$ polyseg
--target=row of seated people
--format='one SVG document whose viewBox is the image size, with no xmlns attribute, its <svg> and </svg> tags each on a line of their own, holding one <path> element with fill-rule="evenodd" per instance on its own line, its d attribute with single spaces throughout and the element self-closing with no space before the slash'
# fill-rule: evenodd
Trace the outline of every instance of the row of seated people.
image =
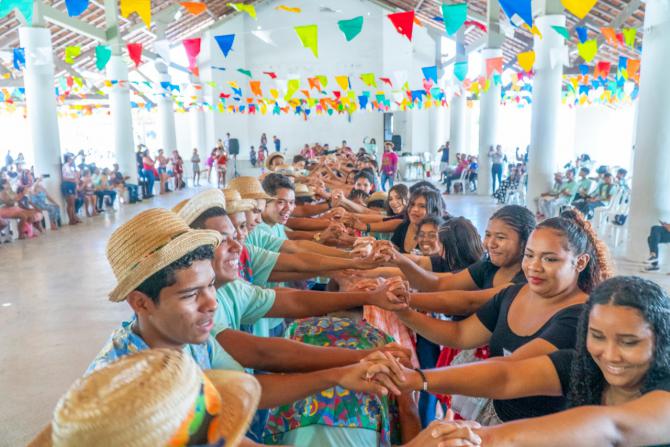
<svg viewBox="0 0 670 447">
<path fill-rule="evenodd" d="M 247 445 L 368 446 L 507 445 L 530 446 L 657 445 L 670 443 L 669 295 L 655 283 L 636 277 L 614 277 L 606 248 L 581 213 L 573 210 L 538 223 L 532 212 L 519 205 L 506 205 L 490 216 L 482 239 L 468 219 L 447 214 L 440 191 L 430 184 L 397 185 L 387 194 L 363 205 L 348 198 L 358 182 L 347 183 L 345 170 L 356 161 L 352 152 L 340 151 L 333 157 L 322 157 L 306 167 L 307 173 L 270 173 L 263 178 L 237 177 L 223 190 L 205 190 L 169 210 L 153 209 L 140 213 L 112 233 L 106 253 L 118 284 L 108 297 L 114 302 L 126 301 L 135 315 L 119 326 L 85 374 L 59 402 L 52 422 L 38 439 L 105 441 L 125 445 L 129 430 L 118 424 L 116 414 L 138 413 L 137 427 L 147 423 L 131 402 L 123 405 L 122 395 L 141 407 L 157 405 L 145 392 L 131 393 L 135 382 L 149 380 L 132 364 L 181 364 L 192 390 L 187 401 L 176 383 L 159 394 L 174 393 L 160 402 L 167 409 L 181 403 L 181 411 L 150 425 L 161 430 L 148 445 Z M 326 292 L 287 286 L 312 278 L 329 278 Z M 247 404 L 232 391 L 247 379 Z M 435 419 L 447 406 L 446 419 Z M 191 363 L 208 372 L 204 377 Z M 88 414 L 86 425 L 77 414 Z"/>
</svg>

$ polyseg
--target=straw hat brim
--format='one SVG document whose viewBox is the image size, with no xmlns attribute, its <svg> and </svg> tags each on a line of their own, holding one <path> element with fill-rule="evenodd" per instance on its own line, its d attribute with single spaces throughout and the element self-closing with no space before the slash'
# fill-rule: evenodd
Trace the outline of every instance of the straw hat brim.
<svg viewBox="0 0 670 447">
<path fill-rule="evenodd" d="M 226 210 L 228 214 L 233 214 L 241 212 L 250 211 L 256 208 L 256 204 L 251 201 L 252 200 L 246 199 L 241 200 L 233 201 L 228 202 L 228 206 Z"/>
<path fill-rule="evenodd" d="M 225 197 L 222 191 L 217 189 L 210 189 L 201 192 L 189 199 L 186 204 L 182 206 L 178 211 L 175 206 L 172 211 L 177 213 L 188 225 L 191 225 L 202 213 L 211 208 L 216 207 L 221 207 L 226 209 L 226 204 Z"/>
<path fill-rule="evenodd" d="M 252 182 L 256 183 L 258 180 L 254 178 L 244 177 L 237 177 L 230 181 L 229 187 L 237 190 L 240 194 L 243 199 L 266 200 L 272 199 L 272 197 L 263 191 L 260 185 L 257 187 L 252 186 Z"/>
<path fill-rule="evenodd" d="M 224 411 L 222 423 L 220 427 L 220 433 L 226 442 L 226 446 L 236 447 L 245 435 L 257 409 L 261 394 L 261 387 L 257 380 L 251 375 L 237 371 L 207 370 L 205 374 L 220 394 L 223 404 L 222 411 Z M 52 447 L 52 425 L 48 424 L 27 446 L 29 447 Z"/>
<path fill-rule="evenodd" d="M 266 168 L 269 169 L 270 169 L 271 163 L 275 158 L 280 157 L 285 160 L 285 155 L 279 152 L 275 152 L 275 153 L 270 154 L 266 160 Z"/>
<path fill-rule="evenodd" d="M 110 300 L 116 302 L 122 301 L 145 280 L 155 273 L 179 259 L 195 249 L 202 246 L 209 245 L 216 247 L 220 244 L 222 238 L 218 232 L 211 230 L 190 230 L 181 234 L 145 258 L 135 266 L 131 266 L 129 271 L 117 276 L 122 278 L 109 295 Z"/>
</svg>

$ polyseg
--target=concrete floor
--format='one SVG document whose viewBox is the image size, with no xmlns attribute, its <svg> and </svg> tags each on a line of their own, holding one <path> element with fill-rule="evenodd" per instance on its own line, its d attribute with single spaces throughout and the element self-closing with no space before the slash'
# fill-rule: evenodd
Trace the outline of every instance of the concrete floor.
<svg viewBox="0 0 670 447">
<path fill-rule="evenodd" d="M 122 206 L 120 211 L 90 219 L 75 227 L 66 227 L 33 240 L 16 242 L 0 246 L 0 373 L 0 447 L 24 445 L 49 421 L 57 400 L 76 378 L 80 376 L 116 326 L 131 314 L 125 303 L 111 303 L 105 298 L 115 283 L 104 254 L 106 242 L 112 231 L 139 211 L 152 207 L 170 207 L 193 194 L 193 189 L 156 198 L 149 203 Z M 451 214 L 468 216 L 482 232 L 487 219 L 495 208 L 490 199 L 472 196 L 449 196 L 447 200 Z M 617 269 L 620 274 L 637 274 L 642 266 L 625 261 L 617 258 Z M 670 276 L 663 274 L 645 275 L 670 289 Z"/>
</svg>

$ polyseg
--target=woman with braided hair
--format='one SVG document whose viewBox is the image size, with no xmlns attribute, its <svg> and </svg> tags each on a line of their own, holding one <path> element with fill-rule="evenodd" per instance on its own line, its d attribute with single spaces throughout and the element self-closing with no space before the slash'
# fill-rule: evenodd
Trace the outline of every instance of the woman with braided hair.
<svg viewBox="0 0 670 447">
<path fill-rule="evenodd" d="M 557 218 L 548 219 L 537 226 L 530 236 L 524 250 L 522 269 L 529 283 L 513 285 L 502 290 L 474 314 L 462 321 L 441 321 L 412 310 L 401 311 L 397 313 L 405 324 L 427 339 L 445 346 L 462 349 L 470 349 L 490 343 L 490 357 L 498 361 L 519 360 L 551 353 L 560 349 L 569 349 L 575 346 L 578 320 L 588 296 L 598 284 L 611 275 L 607 252 L 589 224 L 579 212 L 570 211 Z M 562 397 L 544 397 L 504 400 L 495 399 L 479 412 L 478 421 L 488 425 L 521 418 L 544 415 L 562 410 L 567 403 Z M 443 393 L 442 389 L 431 390 Z"/>
</svg>

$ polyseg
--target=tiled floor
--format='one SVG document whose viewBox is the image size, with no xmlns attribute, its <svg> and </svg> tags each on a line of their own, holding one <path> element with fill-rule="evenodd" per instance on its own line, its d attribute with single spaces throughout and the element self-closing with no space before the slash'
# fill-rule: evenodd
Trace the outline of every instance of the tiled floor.
<svg viewBox="0 0 670 447">
<path fill-rule="evenodd" d="M 140 210 L 157 206 L 169 207 L 192 194 L 193 190 L 155 198 L 152 203 L 122 206 L 120 211 L 91 219 L 75 227 L 67 227 L 37 239 L 0 246 L 0 376 L 0 446 L 13 447 L 24 444 L 50 420 L 52 410 L 59 397 L 84 370 L 106 340 L 111 330 L 130 314 L 126 303 L 115 304 L 107 301 L 106 296 L 115 283 L 104 255 L 106 241 L 113 230 Z M 449 196 L 447 201 L 451 214 L 468 216 L 482 232 L 487 219 L 495 208 L 490 199 L 473 196 Z M 627 274 L 637 273 L 641 266 L 619 260 L 617 267 L 618 273 Z M 666 288 L 670 287 L 670 277 L 663 273 L 647 276 L 662 283 Z"/>
</svg>

